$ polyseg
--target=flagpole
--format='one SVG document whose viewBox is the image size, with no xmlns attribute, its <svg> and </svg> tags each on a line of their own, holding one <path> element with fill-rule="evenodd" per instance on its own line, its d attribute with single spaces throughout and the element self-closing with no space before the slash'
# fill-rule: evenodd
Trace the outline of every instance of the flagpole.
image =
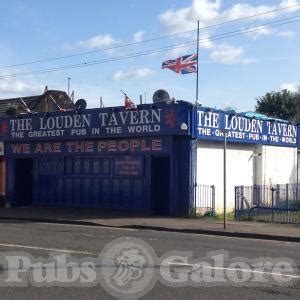
<svg viewBox="0 0 300 300">
<path fill-rule="evenodd" d="M 199 70 L 198 66 L 199 62 L 198 63 L 199 57 L 199 19 L 197 22 L 197 66 L 196 83 L 196 101 L 198 104 L 198 86 L 199 84 L 198 85 L 199 79 Z"/>
</svg>

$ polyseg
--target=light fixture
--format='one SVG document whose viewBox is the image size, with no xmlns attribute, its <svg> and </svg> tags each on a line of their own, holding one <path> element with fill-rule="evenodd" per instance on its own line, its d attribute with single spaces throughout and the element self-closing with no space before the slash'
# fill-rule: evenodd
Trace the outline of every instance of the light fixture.
<svg viewBox="0 0 300 300">
<path fill-rule="evenodd" d="M 262 153 L 254 153 L 249 157 L 248 161 L 249 161 L 254 158 L 262 156 Z"/>
<path fill-rule="evenodd" d="M 183 122 L 183 123 L 180 124 L 180 129 L 184 131 L 188 130 L 188 128 L 187 124 Z"/>
</svg>

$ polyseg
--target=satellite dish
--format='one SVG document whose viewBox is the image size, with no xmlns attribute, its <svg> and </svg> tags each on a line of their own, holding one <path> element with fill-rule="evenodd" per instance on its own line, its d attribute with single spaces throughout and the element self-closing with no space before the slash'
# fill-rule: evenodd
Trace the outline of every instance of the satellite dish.
<svg viewBox="0 0 300 300">
<path fill-rule="evenodd" d="M 156 91 L 155 92 L 153 95 L 153 103 L 166 103 L 170 102 L 170 97 L 167 91 L 163 90 L 164 89 L 160 89 Z"/>
<path fill-rule="evenodd" d="M 86 100 L 82 99 L 78 99 L 75 104 L 75 108 L 79 111 L 81 111 L 85 109 L 87 105 L 87 104 Z"/>
</svg>

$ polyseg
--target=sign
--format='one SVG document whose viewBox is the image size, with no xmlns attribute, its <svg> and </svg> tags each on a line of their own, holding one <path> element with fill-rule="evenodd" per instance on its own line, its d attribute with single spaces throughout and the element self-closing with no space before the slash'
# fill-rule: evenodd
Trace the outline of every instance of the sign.
<svg viewBox="0 0 300 300">
<path fill-rule="evenodd" d="M 10 141 L 62 139 L 112 137 L 135 136 L 164 135 L 183 134 L 188 134 L 188 131 L 181 131 L 180 124 L 188 120 L 188 103 L 176 104 L 144 105 L 136 109 L 126 110 L 122 107 L 85 110 L 79 113 L 73 112 L 41 114 L 27 114 L 12 118 L 6 117 L 1 118 L 0 123 L 0 132 L 2 140 Z"/>
<path fill-rule="evenodd" d="M 143 158 L 139 156 L 119 156 L 121 157 L 116 157 L 114 161 L 114 174 L 118 176 L 126 175 L 129 176 L 142 176 L 143 174 Z"/>
<path fill-rule="evenodd" d="M 116 139 L 94 140 L 83 141 L 79 140 L 74 141 L 52 142 L 11 143 L 6 143 L 6 152 L 8 156 L 23 155 L 27 155 L 34 156 L 32 155 L 59 154 L 126 154 L 135 153 L 133 154 L 142 153 L 140 154 L 169 152 L 171 148 L 172 142 L 171 138 L 167 137 L 165 138 L 150 138 L 128 139 Z"/>
<path fill-rule="evenodd" d="M 205 111 L 205 109 L 198 108 L 195 112 L 194 136 L 200 139 L 222 141 L 224 140 L 224 135 L 225 133 L 229 142 L 234 142 L 260 144 L 297 147 L 297 126 L 287 123 L 276 121 L 272 121 L 250 118 L 248 118 L 243 115 L 235 114 L 237 115 L 215 111 Z"/>
</svg>

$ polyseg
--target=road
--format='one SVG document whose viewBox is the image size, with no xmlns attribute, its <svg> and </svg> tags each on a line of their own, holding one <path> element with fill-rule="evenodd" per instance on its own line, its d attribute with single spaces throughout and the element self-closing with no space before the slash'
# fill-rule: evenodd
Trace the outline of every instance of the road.
<svg viewBox="0 0 300 300">
<path fill-rule="evenodd" d="M 0 225 L 0 253 L 17 252 L 26 252 L 34 258 L 46 259 L 50 253 L 67 254 L 77 259 L 88 257 L 97 258 L 99 254 L 107 244 L 115 239 L 123 237 L 129 242 L 135 238 L 141 239 L 152 247 L 159 258 L 169 251 L 192 251 L 194 258 L 206 257 L 207 253 L 223 249 L 227 251 L 230 258 L 244 257 L 249 262 L 260 257 L 268 257 L 274 259 L 286 257 L 294 261 L 296 265 L 293 273 L 289 273 L 285 278 L 290 278 L 289 286 L 282 286 L 272 277 L 268 271 L 257 272 L 257 276 L 266 273 L 266 277 L 271 279 L 264 285 L 255 285 L 235 286 L 231 284 L 223 286 L 217 285 L 204 286 L 196 282 L 193 286 L 171 287 L 157 281 L 153 288 L 144 295 L 142 299 L 272 299 L 300 299 L 300 243 L 295 243 L 259 240 L 190 234 L 175 233 L 145 230 L 112 229 L 112 228 L 58 224 L 3 221 Z M 99 284 L 89 287 L 44 287 L 36 287 L 30 284 L 26 287 L 0 287 L 0 299 L 115 299 Z M 182 262 L 183 269 L 198 263 Z M 225 265 L 222 271 L 231 270 L 228 266 L 229 259 L 225 261 Z M 179 263 L 171 270 L 176 273 L 181 267 Z M 100 270 L 104 266 L 96 265 Z"/>
</svg>

